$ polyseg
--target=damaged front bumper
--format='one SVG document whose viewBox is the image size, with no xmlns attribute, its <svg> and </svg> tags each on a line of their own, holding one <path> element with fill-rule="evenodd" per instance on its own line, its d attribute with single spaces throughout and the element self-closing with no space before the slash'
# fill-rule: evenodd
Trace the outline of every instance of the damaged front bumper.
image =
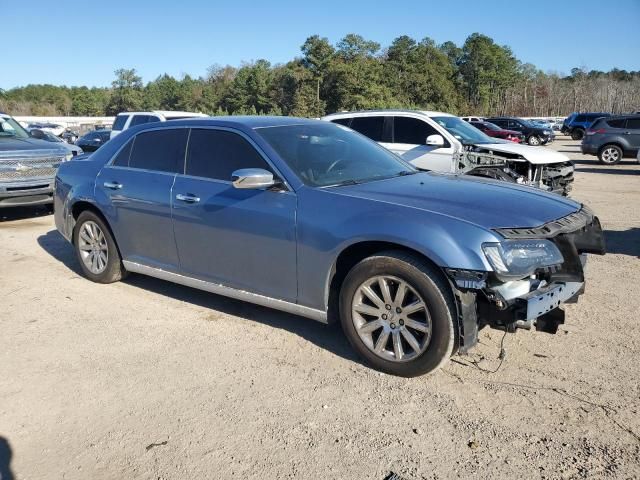
<svg viewBox="0 0 640 480">
<path fill-rule="evenodd" d="M 529 277 L 507 282 L 499 281 L 492 272 L 473 271 L 453 269 L 446 270 L 454 292 L 458 309 L 459 342 L 457 351 L 466 352 L 477 343 L 479 330 L 488 327 L 514 333 L 518 329 L 531 329 L 554 334 L 564 322 L 564 311 L 560 308 L 563 303 L 575 303 L 585 288 L 584 270 L 588 253 L 603 255 L 605 251 L 603 232 L 599 220 L 588 209 L 584 208 L 578 212 L 539 227 L 522 229 L 501 229 L 496 231 L 506 239 L 523 238 L 545 238 L 554 242 L 563 255 L 564 261 L 560 266 L 541 269 Z"/>
</svg>

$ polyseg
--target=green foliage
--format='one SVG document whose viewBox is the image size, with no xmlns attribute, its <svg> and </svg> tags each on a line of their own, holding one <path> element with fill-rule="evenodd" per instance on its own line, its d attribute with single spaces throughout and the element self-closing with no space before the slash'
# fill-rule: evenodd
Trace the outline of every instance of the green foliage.
<svg viewBox="0 0 640 480">
<path fill-rule="evenodd" d="M 70 87 L 47 85 L 29 85 L 0 92 L 0 108 L 16 115 L 67 115 L 90 116 L 113 115 L 122 111 L 143 110 L 187 110 L 219 115 L 238 114 L 280 115 L 318 117 L 334 111 L 381 108 L 410 108 L 440 110 L 458 114 L 509 114 L 529 116 L 559 115 L 578 110 L 611 111 L 617 112 L 637 109 L 640 104 L 640 73 L 614 69 L 609 72 L 589 71 L 585 67 L 574 68 L 569 76 L 541 72 L 535 65 L 519 63 L 508 46 L 501 46 L 485 35 L 474 33 L 461 46 L 449 41 L 437 46 L 430 37 L 419 41 L 408 36 L 399 36 L 384 50 L 375 42 L 351 32 L 333 46 L 327 38 L 316 35 L 308 37 L 301 47 L 301 56 L 284 64 L 274 65 L 263 59 L 237 67 L 212 65 L 204 77 L 196 78 L 187 75 L 177 79 L 165 73 L 145 85 L 134 69 L 117 69 L 111 88 Z"/>
</svg>

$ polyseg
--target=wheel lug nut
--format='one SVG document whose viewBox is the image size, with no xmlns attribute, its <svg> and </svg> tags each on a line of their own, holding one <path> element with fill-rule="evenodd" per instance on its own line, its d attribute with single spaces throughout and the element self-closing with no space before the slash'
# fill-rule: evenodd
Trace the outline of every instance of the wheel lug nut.
<svg viewBox="0 0 640 480">
<path fill-rule="evenodd" d="M 391 305 L 387 304 L 386 306 L 385 304 L 385 308 L 388 310 L 391 310 Z"/>
<path fill-rule="evenodd" d="M 401 308 L 397 307 L 396 309 L 396 313 L 400 313 L 402 312 Z"/>
<path fill-rule="evenodd" d="M 387 315 L 385 314 L 383 314 L 382 317 L 383 320 L 387 320 Z"/>
<path fill-rule="evenodd" d="M 391 323 L 390 327 L 393 329 L 397 328 L 396 327 L 395 323 Z"/>
<path fill-rule="evenodd" d="M 403 320 L 399 320 L 399 323 L 402 327 L 404 325 L 404 321 Z"/>
</svg>

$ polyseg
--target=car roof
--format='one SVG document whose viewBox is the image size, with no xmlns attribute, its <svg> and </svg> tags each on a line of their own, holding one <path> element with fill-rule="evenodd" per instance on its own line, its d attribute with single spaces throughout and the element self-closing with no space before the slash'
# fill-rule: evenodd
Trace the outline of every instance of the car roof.
<svg viewBox="0 0 640 480">
<path fill-rule="evenodd" d="M 445 112 L 422 110 L 400 109 L 380 109 L 376 110 L 364 110 L 348 112 L 338 112 L 328 115 L 322 118 L 342 118 L 352 116 L 367 116 L 373 114 L 383 115 L 404 114 L 408 113 L 411 114 L 417 114 L 424 115 L 428 117 L 439 116 L 446 116 L 455 117 L 455 115 Z"/>
<path fill-rule="evenodd" d="M 118 113 L 118 117 L 120 115 L 160 115 L 166 118 L 176 117 L 177 116 L 181 117 L 188 116 L 207 117 L 208 115 L 196 112 L 178 111 L 170 111 L 156 110 L 154 111 L 142 111 L 122 112 Z"/>
<path fill-rule="evenodd" d="M 177 126 L 187 126 L 191 127 L 204 126 L 218 126 L 234 128 L 244 128 L 253 129 L 284 126 L 311 124 L 316 124 L 327 125 L 319 120 L 295 117 L 275 116 L 216 116 L 218 117 L 194 118 L 189 118 L 176 120 L 169 122 L 157 122 L 144 124 L 128 129 L 135 132 L 156 128 L 169 128 Z"/>
</svg>

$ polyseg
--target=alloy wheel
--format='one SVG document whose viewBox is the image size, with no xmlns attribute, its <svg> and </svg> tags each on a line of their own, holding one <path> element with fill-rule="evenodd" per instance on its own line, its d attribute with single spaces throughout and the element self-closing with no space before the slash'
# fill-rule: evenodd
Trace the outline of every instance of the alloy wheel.
<svg viewBox="0 0 640 480">
<path fill-rule="evenodd" d="M 363 283 L 357 288 L 352 301 L 352 319 L 356 332 L 366 347 L 376 355 L 386 360 L 397 362 L 409 361 L 423 353 L 428 347 L 432 331 L 431 320 L 427 306 L 423 299 L 408 282 L 392 276 L 373 276 Z"/>
<path fill-rule="evenodd" d="M 81 227 L 78 238 L 78 246 L 82 260 L 84 264 L 90 272 L 97 275 L 101 273 L 106 269 L 108 261 L 108 246 L 106 237 L 97 223 L 90 221 L 86 221 Z"/>
<path fill-rule="evenodd" d="M 607 147 L 609 148 L 606 148 L 602 151 L 601 158 L 604 163 L 616 163 L 619 159 L 619 151 L 615 148 L 611 147 Z"/>
<path fill-rule="evenodd" d="M 529 145 L 534 146 L 536 146 L 540 144 L 540 141 L 538 137 L 534 135 L 530 137 L 528 141 Z"/>
</svg>

